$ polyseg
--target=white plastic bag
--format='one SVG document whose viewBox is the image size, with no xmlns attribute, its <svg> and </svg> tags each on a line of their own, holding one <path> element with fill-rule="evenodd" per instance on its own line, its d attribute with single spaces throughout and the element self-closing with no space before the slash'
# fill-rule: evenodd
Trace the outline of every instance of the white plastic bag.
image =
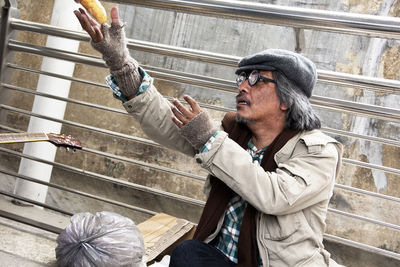
<svg viewBox="0 0 400 267">
<path fill-rule="evenodd" d="M 115 213 L 109 212 L 99 212 L 94 215 L 88 212 L 84 213 L 78 213 L 71 217 L 71 223 L 64 231 L 60 233 L 57 239 L 56 255 L 58 267 L 74 266 L 79 267 L 89 267 L 128 266 L 141 267 L 146 265 L 142 262 L 142 258 L 145 253 L 144 243 L 142 235 L 140 231 L 132 220 Z"/>
</svg>

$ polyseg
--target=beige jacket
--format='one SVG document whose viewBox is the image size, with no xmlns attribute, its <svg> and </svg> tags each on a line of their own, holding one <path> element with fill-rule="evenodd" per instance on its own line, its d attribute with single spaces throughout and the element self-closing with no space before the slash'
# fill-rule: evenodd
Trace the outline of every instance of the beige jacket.
<svg viewBox="0 0 400 267">
<path fill-rule="evenodd" d="M 264 266 L 337 266 L 323 246 L 322 242 L 329 199 L 332 195 L 335 178 L 338 173 L 341 160 L 342 147 L 337 141 L 316 130 L 300 133 L 293 138 L 279 151 L 274 155 L 278 168 L 276 172 L 265 172 L 259 164 L 254 164 L 250 155 L 232 140 L 228 138 L 226 132 L 219 132 L 209 152 L 197 154 L 189 143 L 179 135 L 177 126 L 172 122 L 171 117 L 170 103 L 159 94 L 152 85 L 146 92 L 125 103 L 124 107 L 140 124 L 145 133 L 157 143 L 195 157 L 196 161 L 211 174 L 219 178 L 258 210 L 257 219 L 257 239 L 259 251 Z M 205 242 L 211 241 L 218 233 L 223 221 L 222 217 L 214 234 L 208 237 Z M 209 184 L 207 181 L 205 187 L 206 195 L 209 191 Z"/>
</svg>

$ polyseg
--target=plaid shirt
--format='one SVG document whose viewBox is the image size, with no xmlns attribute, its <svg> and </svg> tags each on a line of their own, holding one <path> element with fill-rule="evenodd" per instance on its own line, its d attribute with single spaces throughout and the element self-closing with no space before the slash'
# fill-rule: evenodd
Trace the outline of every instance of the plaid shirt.
<svg viewBox="0 0 400 267">
<path fill-rule="evenodd" d="M 233 263 L 238 263 L 238 242 L 241 225 L 247 204 L 248 203 L 239 196 L 240 195 L 235 194 L 227 205 L 227 209 L 225 213 L 222 227 L 219 233 L 214 242 L 215 246 L 230 259 Z M 260 164 L 263 158 L 264 153 L 267 147 L 257 151 L 257 149 L 250 138 L 248 143 L 248 147 L 247 152 L 252 156 L 253 162 Z M 217 131 L 204 146 L 201 150 L 201 152 L 205 152 L 209 150 L 213 141 L 218 133 Z M 262 262 L 260 257 L 258 257 L 258 265 L 262 267 Z"/>
<path fill-rule="evenodd" d="M 115 97 L 123 102 L 125 102 L 129 100 L 122 93 L 113 75 L 110 75 L 105 78 L 105 80 L 108 86 L 112 89 L 114 96 Z M 145 92 L 150 85 L 152 84 L 153 80 L 153 78 L 145 72 L 146 71 L 139 66 L 138 69 L 140 74 L 142 78 L 142 82 L 136 94 L 136 96 L 141 94 Z"/>
</svg>

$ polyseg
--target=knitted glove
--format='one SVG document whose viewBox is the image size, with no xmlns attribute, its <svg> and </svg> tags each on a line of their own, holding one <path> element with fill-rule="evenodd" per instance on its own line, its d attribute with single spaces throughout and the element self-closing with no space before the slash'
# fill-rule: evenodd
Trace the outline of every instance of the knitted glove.
<svg viewBox="0 0 400 267">
<path fill-rule="evenodd" d="M 123 24 L 118 24 L 112 23 L 110 27 L 108 24 L 104 23 L 102 26 L 103 40 L 97 43 L 90 41 L 93 48 L 101 53 L 105 62 L 110 69 L 110 71 L 116 80 L 123 94 L 128 97 L 136 94 L 141 83 L 142 78 L 138 70 L 138 63 L 129 55 L 129 51 L 126 44 L 124 26 Z"/>
<path fill-rule="evenodd" d="M 195 149 L 200 150 L 217 130 L 217 129 L 213 123 L 213 121 L 207 111 L 203 111 L 196 116 L 179 130 L 181 135 L 192 145 Z"/>
</svg>

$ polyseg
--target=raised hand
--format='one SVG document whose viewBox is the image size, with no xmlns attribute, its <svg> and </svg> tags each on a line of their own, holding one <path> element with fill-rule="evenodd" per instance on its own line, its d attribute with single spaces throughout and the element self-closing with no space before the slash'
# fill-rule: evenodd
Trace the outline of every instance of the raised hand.
<svg viewBox="0 0 400 267">
<path fill-rule="evenodd" d="M 101 25 L 100 25 L 87 14 L 84 9 L 80 8 L 78 9 L 80 10 L 75 10 L 74 13 L 75 15 L 78 19 L 82 27 L 89 35 L 95 44 L 103 40 L 103 34 L 101 30 Z M 77 2 L 80 0 L 74 0 Z"/>
<path fill-rule="evenodd" d="M 183 105 L 176 99 L 172 101 L 173 105 L 171 108 L 174 115 L 171 118 L 176 125 L 180 128 L 179 133 L 189 142 L 190 142 L 195 149 L 200 150 L 202 147 L 217 130 L 214 124 L 212 119 L 206 111 L 201 109 L 197 102 L 189 96 L 184 96 L 184 100 L 189 104 L 190 108 L 187 108 Z"/>
<path fill-rule="evenodd" d="M 174 115 L 171 119 L 172 119 L 175 124 L 180 128 L 181 128 L 185 125 L 195 117 L 202 112 L 200 107 L 194 99 L 187 95 L 186 95 L 182 98 L 189 104 L 190 108 L 190 109 L 186 108 L 179 100 L 175 99 L 172 102 L 174 106 L 171 108 Z"/>
<path fill-rule="evenodd" d="M 75 10 L 74 13 L 78 19 L 82 27 L 90 36 L 95 43 L 99 42 L 103 40 L 102 26 L 89 16 L 84 9 L 80 8 L 78 9 L 80 10 Z M 114 24 L 119 25 L 120 23 L 118 11 L 117 7 L 113 7 L 111 10 L 111 14 L 112 24 Z M 80 0 L 75 0 L 75 2 L 80 3 Z"/>
</svg>

